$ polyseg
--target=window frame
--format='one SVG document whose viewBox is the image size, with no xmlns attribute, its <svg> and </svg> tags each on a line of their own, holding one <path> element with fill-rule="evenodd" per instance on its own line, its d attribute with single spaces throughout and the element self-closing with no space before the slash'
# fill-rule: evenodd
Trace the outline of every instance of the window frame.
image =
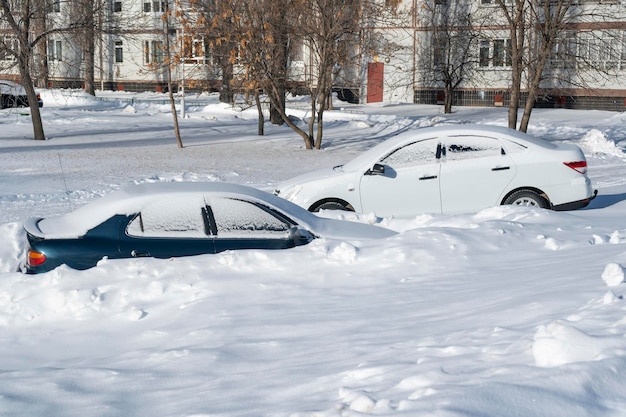
<svg viewBox="0 0 626 417">
<path fill-rule="evenodd" d="M 114 59 L 115 63 L 122 63 L 124 62 L 123 57 L 123 41 L 119 40 L 115 40 L 117 41 L 114 41 Z"/>
</svg>

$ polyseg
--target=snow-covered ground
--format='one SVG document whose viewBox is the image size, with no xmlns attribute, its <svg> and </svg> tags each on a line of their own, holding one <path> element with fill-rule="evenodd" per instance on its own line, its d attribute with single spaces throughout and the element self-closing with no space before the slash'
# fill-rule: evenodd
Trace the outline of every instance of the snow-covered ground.
<svg viewBox="0 0 626 417">
<path fill-rule="evenodd" d="M 587 209 L 567 213 L 505 206 L 457 216 L 421 215 L 409 220 L 381 219 L 370 215 L 342 214 L 349 220 L 379 224 L 402 232 L 390 239 L 362 244 L 322 239 L 288 251 L 245 251 L 166 260 L 144 259 L 104 261 L 94 269 L 79 272 L 62 267 L 45 275 L 28 276 L 15 272 L 25 247 L 21 221 L 30 216 L 47 216 L 66 212 L 126 184 L 159 181 L 225 181 L 251 185 L 270 191 L 281 180 L 318 167 L 341 163 L 399 131 L 443 123 L 485 123 L 506 125 L 506 109 L 460 108 L 445 116 L 437 106 L 403 105 L 348 106 L 326 114 L 324 150 L 310 152 L 289 128 L 266 125 L 266 137 L 257 137 L 255 110 L 236 111 L 218 103 L 214 96 L 201 97 L 207 105 L 190 105 L 181 124 L 184 149 L 176 148 L 169 105 L 160 94 L 124 95 L 125 101 L 94 101 L 77 92 L 44 89 L 42 114 L 48 141 L 34 141 L 27 111 L 2 110 L 0 117 L 0 416 L 195 416 L 279 416 L 302 417 L 363 416 L 626 416 L 626 311 L 624 273 L 626 263 L 626 114 L 596 111 L 534 110 L 530 132 L 547 140 L 575 142 L 587 153 L 590 177 L 600 194 Z M 308 116 L 300 106 L 289 112 L 303 119 Z"/>
</svg>

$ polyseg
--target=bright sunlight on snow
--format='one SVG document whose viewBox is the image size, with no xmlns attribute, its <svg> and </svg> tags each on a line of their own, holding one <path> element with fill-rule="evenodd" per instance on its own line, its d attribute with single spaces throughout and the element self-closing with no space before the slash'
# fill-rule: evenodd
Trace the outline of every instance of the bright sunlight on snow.
<svg viewBox="0 0 626 417">
<path fill-rule="evenodd" d="M 252 250 L 164 260 L 150 259 L 106 260 L 86 272 L 62 267 L 45 274 L 29 276 L 16 272 L 26 246 L 21 224 L 28 217 L 64 214 L 128 184 L 180 181 L 220 181 L 251 185 L 269 192 L 281 181 L 313 169 L 340 164 L 399 132 L 431 125 L 475 123 L 506 125 L 507 108 L 455 108 L 455 113 L 446 116 L 437 105 L 350 105 L 336 101 L 337 110 L 325 112 L 324 145 L 321 151 L 306 151 L 302 140 L 286 126 L 265 125 L 266 136 L 256 136 L 256 111 L 220 105 L 214 95 L 189 96 L 186 118 L 180 120 L 184 149 L 177 149 L 168 104 L 162 94 L 99 93 L 109 101 L 94 100 L 76 91 L 42 90 L 42 115 L 48 141 L 34 142 L 28 110 L 2 110 L 0 120 L 0 416 L 58 417 L 63 416 L 255 417 L 458 416 L 623 416 L 626 408 L 626 313 L 624 273 L 626 262 L 626 115 L 613 112 L 535 109 L 529 133 L 548 140 L 579 144 L 588 158 L 589 174 L 600 195 L 585 209 L 566 213 L 504 205 L 465 215 L 446 216 L 426 214 L 402 220 L 355 213 L 323 212 L 323 216 L 375 224 L 401 232 L 392 238 L 358 244 L 319 238 L 308 245 L 281 251 Z M 290 115 L 307 121 L 307 107 L 292 97 Z"/>
</svg>

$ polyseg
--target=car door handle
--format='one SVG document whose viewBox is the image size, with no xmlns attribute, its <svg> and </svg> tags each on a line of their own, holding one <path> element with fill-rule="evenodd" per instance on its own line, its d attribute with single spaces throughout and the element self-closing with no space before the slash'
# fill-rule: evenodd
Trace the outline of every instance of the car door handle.
<svg viewBox="0 0 626 417">
<path fill-rule="evenodd" d="M 433 176 L 424 176 L 419 178 L 420 181 L 425 180 L 426 180 L 436 179 L 438 177 L 435 175 L 431 175 Z"/>
<path fill-rule="evenodd" d="M 148 257 L 151 255 L 147 252 L 143 252 L 135 250 L 132 250 L 130 254 L 131 254 L 132 257 Z"/>
<path fill-rule="evenodd" d="M 493 171 L 499 171 L 508 170 L 511 168 L 508 166 L 505 166 L 501 167 L 497 167 L 490 169 Z"/>
</svg>

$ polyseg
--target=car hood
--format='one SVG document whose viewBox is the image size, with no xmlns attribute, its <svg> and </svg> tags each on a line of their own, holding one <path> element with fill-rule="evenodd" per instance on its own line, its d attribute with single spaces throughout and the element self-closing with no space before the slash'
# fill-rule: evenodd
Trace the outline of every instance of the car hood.
<svg viewBox="0 0 626 417">
<path fill-rule="evenodd" d="M 308 184 L 320 181 L 323 182 L 329 182 L 329 178 L 340 175 L 344 173 L 344 169 L 342 165 L 332 167 L 326 167 L 303 174 L 302 174 L 279 183 L 275 189 L 274 194 L 287 200 L 293 201 L 295 196 L 300 190 L 300 185 L 306 183 Z"/>
<path fill-rule="evenodd" d="M 314 234 L 319 237 L 343 240 L 361 240 L 382 239 L 391 237 L 397 235 L 397 232 L 386 228 L 365 223 L 360 223 L 351 221 L 323 218 L 316 215 L 312 214 L 312 218 L 305 227 Z"/>
</svg>

